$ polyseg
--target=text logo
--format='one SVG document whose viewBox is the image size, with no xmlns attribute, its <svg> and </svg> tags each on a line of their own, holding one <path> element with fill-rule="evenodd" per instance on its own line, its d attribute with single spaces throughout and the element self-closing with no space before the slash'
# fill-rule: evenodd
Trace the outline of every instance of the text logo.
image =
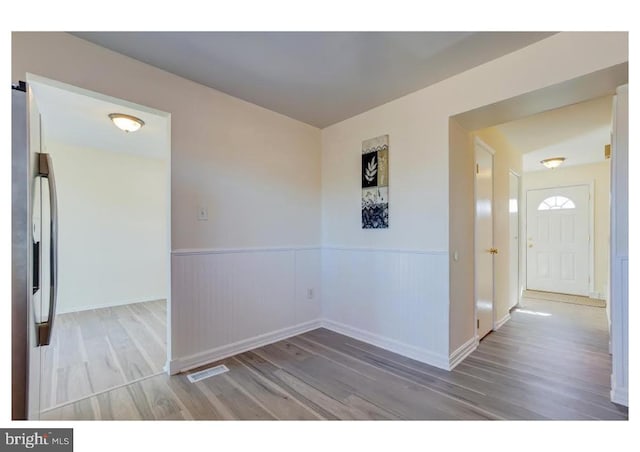
<svg viewBox="0 0 640 452">
<path fill-rule="evenodd" d="M 73 452 L 73 429 L 0 429 L 0 452 L 23 451 L 48 451 Z"/>
</svg>

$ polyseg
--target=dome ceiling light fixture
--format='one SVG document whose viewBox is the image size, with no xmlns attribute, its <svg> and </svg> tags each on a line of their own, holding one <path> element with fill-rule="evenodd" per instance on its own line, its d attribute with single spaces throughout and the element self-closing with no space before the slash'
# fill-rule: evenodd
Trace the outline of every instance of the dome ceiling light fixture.
<svg viewBox="0 0 640 452">
<path fill-rule="evenodd" d="M 134 116 L 120 113 L 112 113 L 108 115 L 116 127 L 126 132 L 134 132 L 138 130 L 145 124 L 144 121 Z"/>
<path fill-rule="evenodd" d="M 555 157 L 551 158 L 545 159 L 540 162 L 541 163 L 547 168 L 552 169 L 556 168 L 561 165 L 565 161 L 565 157 Z"/>
</svg>

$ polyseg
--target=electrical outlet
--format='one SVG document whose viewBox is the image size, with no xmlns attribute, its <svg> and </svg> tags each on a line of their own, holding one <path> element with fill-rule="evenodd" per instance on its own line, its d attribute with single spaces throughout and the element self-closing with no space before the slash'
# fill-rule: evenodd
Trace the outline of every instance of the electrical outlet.
<svg viewBox="0 0 640 452">
<path fill-rule="evenodd" d="M 313 299 L 314 297 L 314 292 L 313 288 L 308 288 L 307 291 L 307 298 L 309 299 Z"/>
</svg>

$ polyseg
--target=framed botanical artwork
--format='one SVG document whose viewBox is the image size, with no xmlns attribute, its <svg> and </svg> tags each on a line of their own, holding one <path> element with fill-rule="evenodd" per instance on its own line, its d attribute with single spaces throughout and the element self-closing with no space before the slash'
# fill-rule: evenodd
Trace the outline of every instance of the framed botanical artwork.
<svg viewBox="0 0 640 452">
<path fill-rule="evenodd" d="M 362 169 L 361 173 L 362 185 L 362 229 L 381 229 L 388 228 L 389 222 L 389 179 L 389 141 L 388 134 L 371 139 L 362 142 Z"/>
</svg>

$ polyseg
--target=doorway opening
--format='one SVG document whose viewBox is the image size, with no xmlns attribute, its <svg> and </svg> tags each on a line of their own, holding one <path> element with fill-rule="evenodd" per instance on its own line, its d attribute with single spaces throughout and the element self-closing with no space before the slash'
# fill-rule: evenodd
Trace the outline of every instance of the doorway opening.
<svg viewBox="0 0 640 452">
<path fill-rule="evenodd" d="M 525 301 L 542 300 L 605 308 L 608 289 L 609 230 L 610 218 L 609 196 L 611 183 L 609 162 L 604 150 L 611 145 L 613 96 L 608 95 L 529 116 L 472 132 L 478 142 L 481 137 L 494 145 L 499 152 L 493 151 L 499 168 L 495 175 L 498 185 L 498 195 L 503 203 L 503 209 L 496 208 L 494 223 L 495 240 L 480 247 L 484 250 L 503 249 L 509 255 L 500 261 L 497 255 L 493 263 L 505 273 L 496 280 L 485 275 L 481 281 L 483 268 L 492 262 L 482 263 L 482 255 L 476 254 L 476 314 L 479 318 L 480 299 L 487 299 L 478 292 L 478 288 L 491 282 L 495 287 L 495 306 L 499 318 L 506 318 Z M 542 162 L 555 156 L 561 157 L 562 165 L 548 169 Z M 505 323 L 495 319 L 493 331 Z M 520 183 L 517 173 L 522 173 L 522 190 Z M 486 330 L 479 334 L 480 339 L 487 334 Z M 518 233 L 516 228 L 522 228 L 522 234 Z M 476 222 L 476 239 L 478 235 L 478 226 Z"/>
<path fill-rule="evenodd" d="M 38 275 L 46 275 L 55 264 L 58 284 L 40 287 L 42 307 L 33 307 L 50 313 L 51 335 L 47 346 L 30 347 L 30 382 L 37 382 L 37 388 L 29 388 L 29 419 L 38 419 L 42 413 L 144 378 L 166 372 L 170 344 L 170 114 L 92 92 L 28 73 L 31 150 L 47 156 L 54 171 L 57 206 L 57 265 L 40 252 Z M 36 223 L 49 221 L 49 212 L 43 206 L 42 215 L 34 213 L 34 242 L 39 244 L 42 251 L 48 248 L 47 227 L 39 228 Z M 116 113 L 140 119 L 142 126 L 138 131 L 122 131 L 108 115 Z M 48 194 L 33 189 L 34 206 L 47 205 Z"/>
<path fill-rule="evenodd" d="M 450 141 L 450 291 L 451 301 L 450 314 L 450 352 L 459 362 L 476 349 L 482 336 L 491 341 L 499 340 L 479 328 L 479 303 L 486 298 L 478 290 L 485 284 L 493 285 L 493 333 L 504 326 L 510 331 L 519 326 L 533 330 L 544 323 L 539 332 L 555 328 L 563 330 L 572 325 L 597 343 L 610 370 L 599 369 L 597 377 L 602 385 L 610 386 L 612 381 L 624 381 L 624 352 L 609 356 L 609 335 L 624 344 L 626 319 L 613 323 L 609 311 L 627 302 L 623 297 L 609 299 L 609 276 L 614 260 L 609 251 L 610 195 L 616 183 L 604 150 L 615 143 L 615 122 L 612 118 L 616 93 L 627 83 L 627 65 L 619 65 L 556 85 L 451 117 L 449 125 Z M 478 228 L 473 216 L 477 210 L 477 193 L 469 189 L 477 169 L 473 145 L 479 139 L 494 149 L 493 243 L 469 243 L 470 236 L 478 240 Z M 495 272 L 484 281 L 477 280 L 490 264 L 479 259 L 477 251 L 496 250 L 492 260 Z M 542 161 L 552 157 L 564 157 L 563 163 L 553 170 L 543 166 Z M 470 262 L 459 259 L 468 248 L 476 250 Z M 571 371 L 580 371 L 579 365 Z"/>
<path fill-rule="evenodd" d="M 557 302 L 565 302 L 605 308 L 608 295 L 609 242 L 611 169 L 606 150 L 611 146 L 613 103 L 613 95 L 607 95 L 523 118 L 495 126 L 510 144 L 522 152 L 523 191 L 522 196 L 522 254 L 523 280 L 521 296 L 528 299 L 544 299 Z M 553 157 L 562 157 L 559 167 L 548 168 L 541 162 Z"/>
</svg>

